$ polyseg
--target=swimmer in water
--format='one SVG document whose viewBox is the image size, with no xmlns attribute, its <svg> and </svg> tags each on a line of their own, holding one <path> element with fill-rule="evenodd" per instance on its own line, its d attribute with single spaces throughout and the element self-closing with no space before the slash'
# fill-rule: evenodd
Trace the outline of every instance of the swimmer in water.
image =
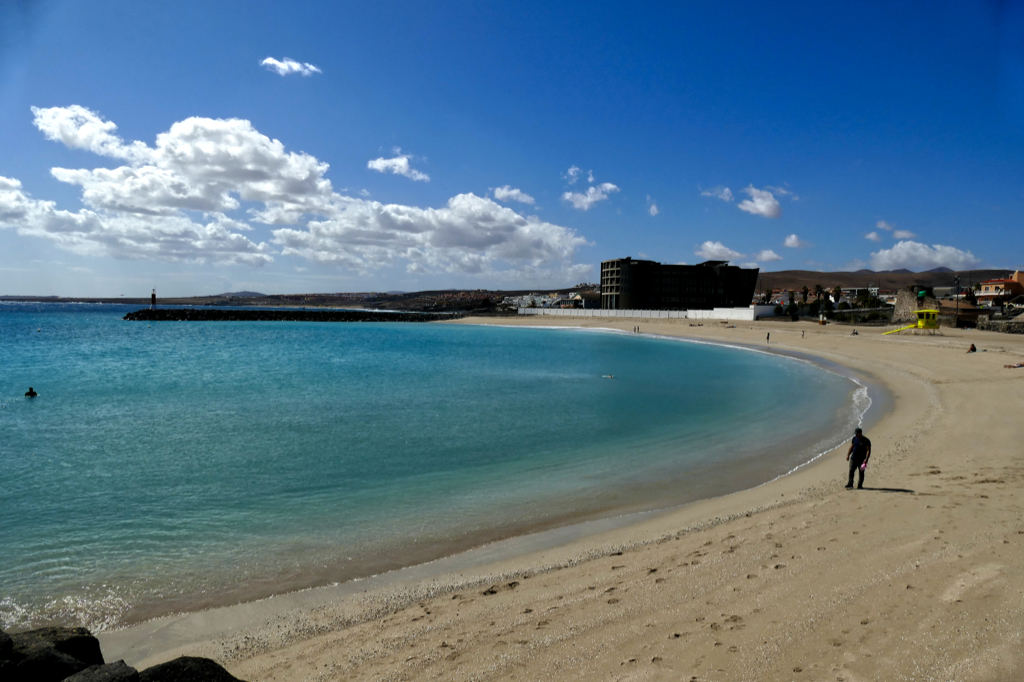
<svg viewBox="0 0 1024 682">
<path fill-rule="evenodd" d="M 34 391 L 33 387 L 29 387 L 29 389 L 24 395 L 28 398 L 33 398 L 37 397 L 38 393 Z"/>
</svg>

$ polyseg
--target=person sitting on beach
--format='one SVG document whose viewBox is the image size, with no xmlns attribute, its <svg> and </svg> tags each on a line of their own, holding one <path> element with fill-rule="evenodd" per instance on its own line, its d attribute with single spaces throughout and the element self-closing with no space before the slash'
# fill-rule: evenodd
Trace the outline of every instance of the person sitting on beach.
<svg viewBox="0 0 1024 682">
<path fill-rule="evenodd" d="M 856 428 L 854 437 L 850 445 L 847 456 L 849 463 L 849 479 L 845 489 L 853 489 L 854 474 L 859 471 L 859 479 L 857 488 L 862 490 L 864 479 L 866 466 L 871 454 L 871 443 L 869 439 L 864 436 L 861 428 Z"/>
<path fill-rule="evenodd" d="M 23 395 L 28 398 L 33 398 L 37 397 L 38 393 L 34 391 L 33 387 L 29 387 L 28 391 Z"/>
<path fill-rule="evenodd" d="M 972 342 L 969 349 L 965 352 L 968 354 L 977 352 L 977 350 L 974 344 Z"/>
</svg>

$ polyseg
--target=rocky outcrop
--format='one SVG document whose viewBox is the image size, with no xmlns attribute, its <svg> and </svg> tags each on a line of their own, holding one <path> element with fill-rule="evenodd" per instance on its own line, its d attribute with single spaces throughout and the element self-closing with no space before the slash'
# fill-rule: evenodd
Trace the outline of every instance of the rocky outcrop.
<svg viewBox="0 0 1024 682">
<path fill-rule="evenodd" d="M 151 667 L 140 673 L 139 678 L 140 682 L 241 682 L 217 663 L 209 659 L 183 656 L 168 662 Z"/>
<path fill-rule="evenodd" d="M 95 664 L 102 664 L 103 660 L 98 641 L 84 628 L 67 628 L 49 627 L 9 636 L 9 646 L 0 643 L 0 656 L 5 662 L 0 668 L 5 682 L 59 681 Z"/>
<path fill-rule="evenodd" d="M 123 319 L 131 321 L 290 321 L 333 322 L 426 322 L 456 319 L 463 315 L 457 314 L 427 313 L 394 313 L 367 311 L 329 310 L 302 310 L 256 309 L 235 310 L 196 308 L 141 310 L 127 313 Z"/>
<path fill-rule="evenodd" d="M 139 674 L 137 670 L 129 666 L 123 660 L 109 664 L 92 666 L 67 678 L 62 682 L 139 682 Z"/>
<path fill-rule="evenodd" d="M 140 673 L 121 661 L 109 664 L 104 663 L 98 640 L 85 628 L 49 627 L 11 635 L 0 631 L 0 682 L 137 682 L 141 680 L 147 682 L 241 682 L 213 660 L 203 658 L 183 657 L 146 669 Z"/>
</svg>

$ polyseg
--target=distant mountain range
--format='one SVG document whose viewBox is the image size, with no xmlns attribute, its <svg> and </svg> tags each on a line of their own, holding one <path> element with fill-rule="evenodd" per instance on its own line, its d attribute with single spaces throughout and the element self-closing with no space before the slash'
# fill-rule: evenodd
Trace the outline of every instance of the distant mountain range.
<svg viewBox="0 0 1024 682">
<path fill-rule="evenodd" d="M 824 272 L 797 270 L 762 272 L 759 277 L 758 289 L 765 288 L 798 290 L 805 286 L 812 288 L 817 284 L 830 288 L 837 286 L 847 288 L 875 286 L 885 289 L 898 289 L 913 285 L 930 287 L 941 286 L 953 286 L 955 276 L 960 275 L 961 286 L 967 286 L 975 282 L 1002 277 L 1008 273 L 1004 270 L 978 270 L 957 272 L 945 267 L 940 267 L 922 272 L 915 272 L 905 269 L 878 272 L 864 269 L 853 272 Z"/>
<path fill-rule="evenodd" d="M 221 298 L 262 298 L 267 296 L 262 293 L 247 291 L 241 291 L 239 292 L 232 292 L 219 294 L 214 297 Z"/>
</svg>

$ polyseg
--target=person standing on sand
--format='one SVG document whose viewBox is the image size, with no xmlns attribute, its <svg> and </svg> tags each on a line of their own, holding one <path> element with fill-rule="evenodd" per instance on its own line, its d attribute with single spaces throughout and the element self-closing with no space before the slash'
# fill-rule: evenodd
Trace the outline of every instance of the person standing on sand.
<svg viewBox="0 0 1024 682">
<path fill-rule="evenodd" d="M 766 344 L 769 344 L 770 342 L 770 332 L 768 332 L 766 336 Z"/>
<path fill-rule="evenodd" d="M 866 465 L 871 455 L 871 443 L 869 439 L 864 436 L 861 428 L 856 428 L 854 437 L 850 445 L 847 456 L 849 463 L 849 478 L 845 489 L 852 489 L 853 487 L 855 472 L 859 472 L 859 479 L 857 488 L 862 490 L 864 479 Z"/>
</svg>

